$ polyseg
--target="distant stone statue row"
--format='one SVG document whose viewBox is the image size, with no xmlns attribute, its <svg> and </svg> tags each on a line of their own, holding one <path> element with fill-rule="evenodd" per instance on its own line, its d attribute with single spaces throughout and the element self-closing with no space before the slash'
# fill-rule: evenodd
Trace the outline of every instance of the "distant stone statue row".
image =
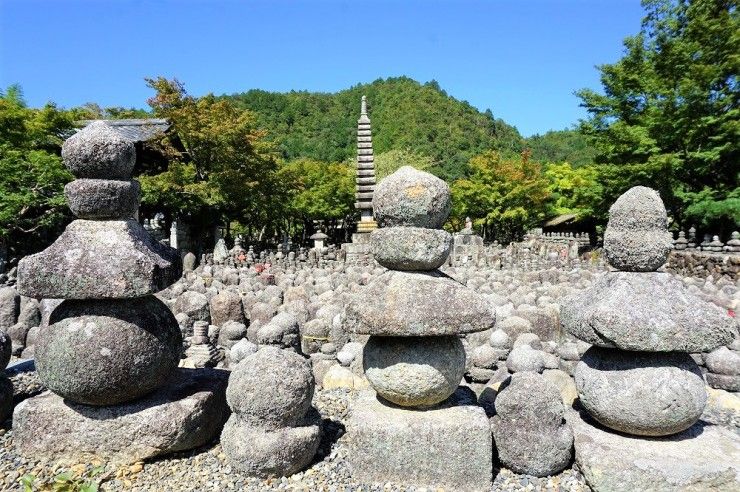
<svg viewBox="0 0 740 492">
<path fill-rule="evenodd" d="M 718 235 L 705 234 L 702 242 L 697 245 L 696 233 L 696 229 L 693 227 L 689 229 L 689 235 L 687 239 L 685 231 L 679 231 L 678 236 L 673 242 L 673 248 L 676 250 L 697 250 L 715 253 L 740 253 L 740 232 L 735 231 L 731 234 L 731 238 L 726 244 L 721 241 Z"/>
</svg>

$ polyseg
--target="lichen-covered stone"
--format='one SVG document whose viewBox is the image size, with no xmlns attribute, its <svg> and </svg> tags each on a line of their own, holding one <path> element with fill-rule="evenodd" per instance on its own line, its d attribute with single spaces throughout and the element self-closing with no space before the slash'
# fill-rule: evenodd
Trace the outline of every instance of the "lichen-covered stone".
<svg viewBox="0 0 740 492">
<path fill-rule="evenodd" d="M 638 186 L 632 188 L 619 197 L 611 207 L 609 213 L 609 220 L 604 236 L 604 249 L 607 259 L 611 265 L 619 270 L 637 272 L 655 271 L 664 264 L 672 247 L 672 238 L 667 229 L 667 214 L 664 204 L 656 191 L 646 187 Z"/>
<path fill-rule="evenodd" d="M 178 325 L 171 312 L 163 303 L 153 296 L 129 300 L 66 300 L 53 311 L 48 326 L 41 326 L 35 350 L 36 369 L 41 380 L 50 390 L 71 401 L 91 405 L 112 405 L 130 401 L 147 394 L 165 384 L 179 363 L 182 347 L 182 339 Z"/>
<path fill-rule="evenodd" d="M 612 429 L 630 434 L 646 436 L 663 436 L 680 432 L 690 427 L 699 419 L 706 404 L 707 397 L 703 378 L 697 365 L 688 354 L 676 352 L 662 353 L 640 352 L 628 352 L 620 350 L 593 347 L 584 354 L 575 371 L 575 379 L 580 401 L 589 414 L 601 424 Z"/>
<path fill-rule="evenodd" d="M 232 372 L 227 392 L 227 400 L 232 411 L 239 416 L 239 421 L 247 425 L 272 429 L 299 424 L 310 408 L 315 385 L 309 361 L 296 353 L 272 347 L 264 347 L 254 354 L 247 357 L 237 364 Z"/>
<path fill-rule="evenodd" d="M 76 179 L 65 186 L 65 196 L 72 212 L 78 217 L 84 219 L 125 219 L 133 217 L 139 206 L 140 186 L 138 181 L 132 180 L 128 181 L 104 179 Z"/>
<path fill-rule="evenodd" d="M 563 469 L 569 464 L 572 457 L 573 437 L 572 429 L 563 421 L 564 409 L 560 393 L 557 387 L 541 375 L 531 372 L 526 372 L 512 375 L 509 384 L 499 391 L 494 403 L 496 414 L 491 419 L 491 425 L 495 446 L 500 460 L 508 468 L 516 472 L 542 477 L 555 474 Z"/>
<path fill-rule="evenodd" d="M 681 280 L 668 273 L 609 272 L 594 282 L 590 288 L 564 300 L 561 312 L 562 326 L 577 338 L 597 346 L 636 351 L 656 351 L 707 352 L 731 342 L 736 335 L 735 321 L 722 309 L 694 295 L 686 288 Z"/>
<path fill-rule="evenodd" d="M 346 310 L 345 327 L 350 333 L 390 336 L 432 336 L 453 335 L 483 331 L 493 327 L 495 320 L 495 314 L 492 307 L 486 299 L 439 271 L 425 272 L 411 272 L 389 271 L 379 276 L 348 304 Z"/>
<path fill-rule="evenodd" d="M 41 252 L 24 258 L 18 264 L 18 290 L 23 295 L 36 298 L 93 299 L 113 299 L 142 297 L 158 292 L 177 280 L 181 274 L 181 261 L 177 251 L 154 240 L 136 220 L 104 221 L 95 221 L 79 219 L 71 223 L 53 245 Z"/>
<path fill-rule="evenodd" d="M 426 271 L 433 270 L 441 266 L 449 255 L 452 244 L 452 235 L 442 229 L 430 229 L 415 227 L 387 227 L 374 230 L 371 234 L 371 251 L 375 260 L 383 266 L 392 270 L 415 271 Z"/>
<path fill-rule="evenodd" d="M 115 179 L 128 179 L 132 174 L 136 159 L 134 143 L 124 139 L 114 130 L 102 121 L 92 123 L 65 141 L 62 147 L 62 156 L 66 167 L 78 178 Z"/>
<path fill-rule="evenodd" d="M 291 476 L 309 465 L 317 451 L 321 437 L 321 429 L 319 425 L 319 419 L 315 417 L 296 427 L 288 427 L 269 430 L 243 422 L 240 415 L 232 414 L 224 427 L 221 437 L 221 444 L 231 466 L 236 470 L 250 476 L 265 478 Z"/>
<path fill-rule="evenodd" d="M 401 406 L 429 406 L 442 402 L 456 391 L 465 371 L 465 353 L 462 342 L 456 336 L 416 337 L 399 337 L 371 336 L 365 346 L 363 357 L 365 375 L 378 394 L 386 400 Z"/>
<path fill-rule="evenodd" d="M 85 463 L 94 458 L 102 459 L 117 464 L 130 464 L 144 459 L 190 449 L 205 445 L 217 437 L 229 413 L 224 396 L 229 372 L 215 369 L 177 369 L 164 386 L 157 391 L 134 401 L 116 405 L 96 407 L 74 403 L 50 392 L 25 400 L 16 406 L 13 418 L 13 431 L 19 451 L 25 456 L 35 459 L 63 459 L 77 463 Z"/>
<path fill-rule="evenodd" d="M 373 207 L 375 219 L 380 227 L 410 226 L 434 229 L 441 228 L 447 219 L 451 208 L 451 197 L 449 187 L 444 181 L 429 173 L 417 170 L 410 166 L 403 166 L 394 173 L 382 180 L 377 186 L 373 196 Z"/>
</svg>

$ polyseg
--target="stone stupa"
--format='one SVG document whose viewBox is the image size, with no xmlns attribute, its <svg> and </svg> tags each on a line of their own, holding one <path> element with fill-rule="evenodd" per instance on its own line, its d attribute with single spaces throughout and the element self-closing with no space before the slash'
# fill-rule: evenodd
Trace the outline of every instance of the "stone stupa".
<svg viewBox="0 0 740 492">
<path fill-rule="evenodd" d="M 667 213 L 660 196 L 652 189 L 639 186 L 627 191 L 612 205 L 604 238 L 604 252 L 609 263 L 616 271 L 608 272 L 585 291 L 574 295 L 563 303 L 561 315 L 564 328 L 574 336 L 593 345 L 577 364 L 574 376 L 581 406 L 602 428 L 580 416 L 573 416 L 576 461 L 594 490 L 700 490 L 702 486 L 722 490 L 740 475 L 740 439 L 720 428 L 697 423 L 706 405 L 707 395 L 701 371 L 689 353 L 708 352 L 732 341 L 736 334 L 735 322 L 724 310 L 692 294 L 678 277 L 659 269 L 664 265 L 672 246 L 672 238 L 667 229 Z"/>
<path fill-rule="evenodd" d="M 363 355 L 365 374 L 374 391 L 363 392 L 352 406 L 347 431 L 350 438 L 348 461 L 353 477 L 363 481 L 376 482 L 392 481 L 457 490 L 482 490 L 490 487 L 492 464 L 492 438 L 486 414 L 463 388 L 457 389 L 465 371 L 465 352 L 459 335 L 490 329 L 496 320 L 486 300 L 438 270 L 450 252 L 452 235 L 441 229 L 450 212 L 450 192 L 446 183 L 433 175 L 405 166 L 379 184 L 372 201 L 379 228 L 371 233 L 371 245 L 374 258 L 389 270 L 378 277 L 351 301 L 346 310 L 347 331 L 369 336 Z"/>
<path fill-rule="evenodd" d="M 216 435 L 225 416 L 225 378 L 219 373 L 178 370 L 183 341 L 176 319 L 168 307 L 153 294 L 175 282 L 182 272 L 178 252 L 155 241 L 133 217 L 139 206 L 140 184 L 131 178 L 136 156 L 134 146 L 101 121 L 91 124 L 67 140 L 62 149 L 63 162 L 77 179 L 65 186 L 65 194 L 71 210 L 77 217 L 50 248 L 19 261 L 18 290 L 23 295 L 36 298 L 65 299 L 51 314 L 48 322 L 40 327 L 34 354 L 38 376 L 50 391 L 24 401 L 16 407 L 13 420 L 14 433 L 22 453 L 74 460 L 93 455 L 127 462 L 202 445 Z"/>
</svg>

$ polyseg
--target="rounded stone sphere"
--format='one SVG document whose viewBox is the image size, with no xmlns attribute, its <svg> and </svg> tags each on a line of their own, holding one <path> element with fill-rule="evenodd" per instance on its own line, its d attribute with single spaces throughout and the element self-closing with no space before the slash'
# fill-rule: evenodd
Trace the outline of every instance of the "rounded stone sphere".
<svg viewBox="0 0 740 492">
<path fill-rule="evenodd" d="M 315 386 L 315 382 L 310 363 L 307 359 L 292 351 L 284 350 L 271 346 L 266 346 L 239 362 L 231 373 L 226 393 L 227 402 L 232 411 L 239 416 L 240 421 L 262 427 L 277 428 L 296 425 L 303 419 L 310 408 Z"/>
<path fill-rule="evenodd" d="M 655 271 L 664 264 L 672 247 L 672 238 L 667 229 L 668 222 L 666 209 L 658 193 L 650 188 L 639 186 L 632 188 L 619 197 L 610 208 L 609 219 L 604 236 L 604 251 L 610 265 L 619 270 L 626 271 Z"/>
<path fill-rule="evenodd" d="M 127 181 L 121 180 L 93 179 L 77 179 L 67 184 L 64 189 L 67 201 L 72 212 L 78 217 L 84 219 L 97 219 L 128 218 L 133 217 L 139 207 L 140 186 L 139 182 L 134 180 Z"/>
<path fill-rule="evenodd" d="M 373 207 L 375 220 L 380 227 L 409 226 L 433 229 L 440 229 L 447 219 L 450 212 L 451 202 L 451 196 L 449 186 L 444 181 L 429 173 L 417 170 L 410 166 L 403 166 L 394 173 L 382 180 L 376 187 L 373 197 Z"/>
<path fill-rule="evenodd" d="M 597 347 L 593 347 L 586 351 L 576 367 L 574 376 L 581 404 L 593 418 L 606 427 L 629 434 L 645 436 L 663 436 L 678 433 L 692 426 L 699 418 L 705 406 L 707 398 L 704 381 L 697 365 L 689 354 L 676 352 L 632 352 Z"/>
<path fill-rule="evenodd" d="M 366 377 L 379 396 L 399 406 L 412 407 L 421 407 L 432 406 L 445 400 L 456 390 L 465 372 L 465 351 L 461 340 L 456 336 L 434 336 L 408 337 L 370 336 L 364 350 L 363 363 Z"/>
<path fill-rule="evenodd" d="M 76 178 L 114 179 L 129 179 L 133 171 L 136 158 L 134 143 L 124 139 L 108 125 L 100 120 L 92 123 L 65 141 L 62 147 L 62 157 L 65 165 Z"/>
<path fill-rule="evenodd" d="M 374 230 L 371 234 L 371 250 L 373 258 L 383 266 L 391 270 L 414 271 L 429 271 L 441 267 L 448 257 L 452 246 L 452 237 L 450 233 L 440 229 L 432 229 L 413 227 L 387 227 Z"/>
<path fill-rule="evenodd" d="M 65 300 L 51 314 L 48 326 L 40 327 L 35 349 L 35 363 L 40 379 L 51 391 L 73 402 L 92 405 L 112 405 L 130 401 L 145 395 L 163 385 L 178 365 L 182 349 L 182 337 L 176 320 L 168 307 L 153 295 L 135 299 L 97 300 Z"/>
</svg>

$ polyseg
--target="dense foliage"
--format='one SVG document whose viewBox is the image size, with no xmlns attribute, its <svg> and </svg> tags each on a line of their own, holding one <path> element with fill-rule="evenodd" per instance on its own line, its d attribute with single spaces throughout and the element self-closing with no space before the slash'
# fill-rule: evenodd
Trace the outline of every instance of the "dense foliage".
<svg viewBox="0 0 740 492">
<path fill-rule="evenodd" d="M 360 84 L 334 94 L 302 92 L 276 93 L 256 90 L 227 96 L 238 105 L 255 112 L 259 123 L 277 144 L 284 159 L 308 158 L 326 162 L 339 162 L 354 157 L 356 146 L 355 132 L 362 95 L 366 95 L 373 128 L 373 142 L 376 155 L 393 150 L 405 150 L 431 158 L 433 164 L 432 171 L 444 179 L 453 180 L 467 174 L 467 165 L 470 158 L 485 151 L 496 150 L 507 155 L 515 155 L 523 149 L 524 141 L 515 128 L 494 117 L 490 110 L 482 113 L 466 102 L 457 100 L 446 94 L 435 81 L 423 84 L 406 77 L 377 80 L 369 84 Z"/>
<path fill-rule="evenodd" d="M 719 230 L 737 226 L 740 222 L 740 190 L 738 184 L 740 149 L 740 120 L 738 73 L 740 69 L 740 13 L 737 0 L 647 0 L 643 2 L 646 12 L 640 33 L 625 40 L 625 56 L 617 62 L 600 66 L 604 94 L 586 89 L 577 92 L 591 117 L 581 124 L 581 131 L 591 137 L 597 152 L 596 161 L 607 165 L 601 168 L 604 195 L 597 214 L 603 220 L 608 204 L 631 185 L 642 184 L 658 188 L 677 224 L 685 228 L 694 223 Z"/>
</svg>

